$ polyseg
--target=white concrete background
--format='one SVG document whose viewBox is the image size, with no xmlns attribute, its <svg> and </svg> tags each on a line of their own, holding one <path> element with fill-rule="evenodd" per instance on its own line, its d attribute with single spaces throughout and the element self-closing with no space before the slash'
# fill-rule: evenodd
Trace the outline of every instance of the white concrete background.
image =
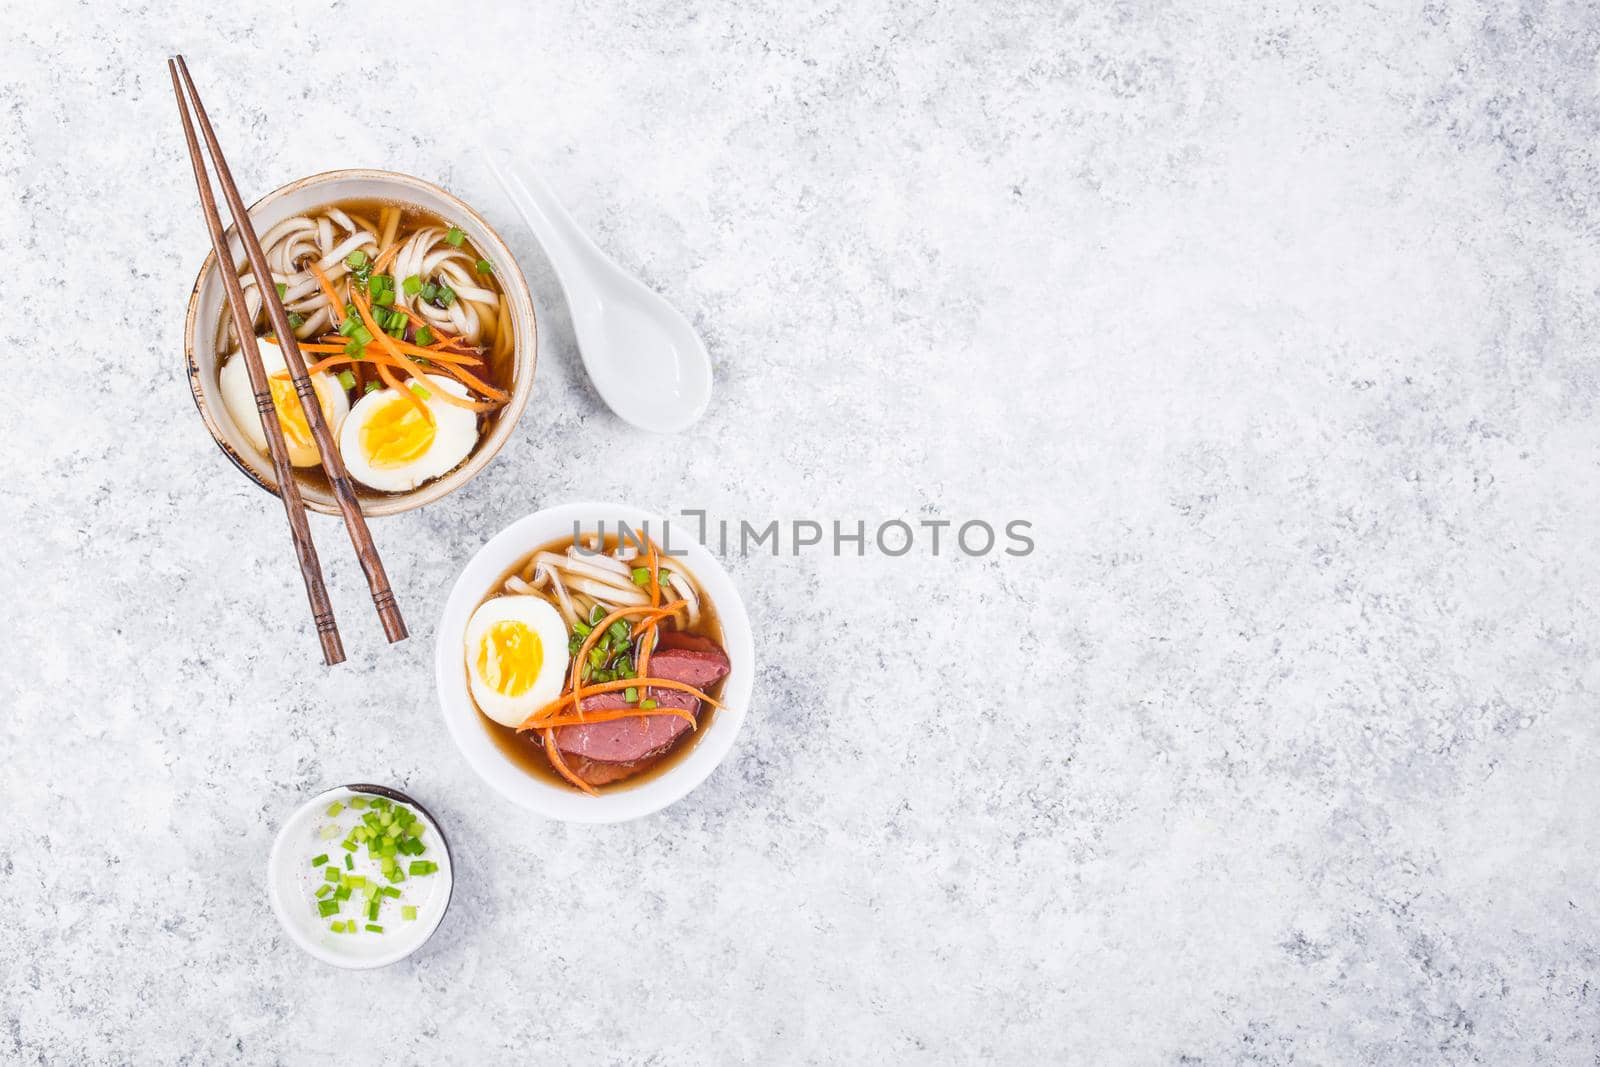
<svg viewBox="0 0 1600 1067">
<path fill-rule="evenodd" d="M 0 1060 L 19 1062 L 555 1062 L 1594 1063 L 1600 1042 L 1597 450 L 1600 322 L 1600 14 L 1577 0 L 1544 3 L 968 5 L 950 4 L 57 4 L 48 15 L 7 0 L 0 77 L 0 237 L 4 253 L 4 703 L 0 733 Z M 320 669 L 280 513 L 218 454 L 192 410 L 179 360 L 184 301 L 206 245 L 162 60 L 186 51 L 248 194 L 333 166 L 382 165 L 443 182 L 502 224 L 536 287 L 544 324 L 536 395 L 511 445 L 476 482 L 440 506 L 376 525 L 415 637 L 385 647 L 338 526 L 315 521 L 351 662 Z M 735 755 L 699 792 L 659 817 L 605 830 L 555 825 L 513 811 L 473 778 L 448 741 L 431 694 L 432 623 L 460 563 L 494 530 L 539 505 L 595 496 L 751 519 L 1029 518 L 1041 535 L 1031 558 L 731 558 L 761 636 L 756 703 Z M 449 825 L 461 873 L 454 910 L 424 954 L 378 974 L 339 974 L 303 957 L 280 935 L 263 895 L 262 866 L 278 819 L 311 790 L 363 778 L 412 788 Z M 598 242 L 690 313 L 717 362 L 714 406 L 692 433 L 656 440 L 611 418 L 585 381 L 549 270 L 471 154 L 498 127 L 526 147 Z"/>
</svg>

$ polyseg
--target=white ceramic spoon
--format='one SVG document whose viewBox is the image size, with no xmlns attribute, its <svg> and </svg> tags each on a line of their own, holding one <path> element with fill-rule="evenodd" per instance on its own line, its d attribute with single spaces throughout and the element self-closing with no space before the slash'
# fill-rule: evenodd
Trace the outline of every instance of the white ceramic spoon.
<svg viewBox="0 0 1600 1067">
<path fill-rule="evenodd" d="M 508 151 L 485 148 L 481 151 L 490 169 L 537 238 L 555 270 L 570 310 L 579 348 L 587 372 L 601 397 L 619 417 L 639 428 L 664 433 L 681 431 L 696 422 L 709 402 L 712 380 L 709 353 L 687 320 L 664 299 L 617 266 L 580 229 L 524 159 Z"/>
</svg>

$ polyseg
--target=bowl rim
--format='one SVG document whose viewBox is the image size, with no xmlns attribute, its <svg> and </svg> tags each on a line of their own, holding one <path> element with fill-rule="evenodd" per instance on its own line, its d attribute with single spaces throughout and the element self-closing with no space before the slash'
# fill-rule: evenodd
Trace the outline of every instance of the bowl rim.
<svg viewBox="0 0 1600 1067">
<path fill-rule="evenodd" d="M 454 858 L 444 829 L 432 812 L 408 793 L 392 787 L 368 783 L 350 783 L 330 787 L 315 794 L 293 809 L 280 824 L 269 853 L 267 865 L 267 886 L 270 905 L 280 925 L 295 944 L 319 961 L 347 970 L 368 970 L 388 966 L 410 956 L 427 944 L 438 930 L 453 900 L 454 880 Z M 325 806 L 330 800 L 343 795 L 355 793 L 380 796 L 407 804 L 416 809 L 438 836 L 446 862 L 443 871 L 447 874 L 444 901 L 421 938 L 413 944 L 400 946 L 386 953 L 370 957 L 357 957 L 331 951 L 308 937 L 288 913 L 288 903 L 282 899 L 276 873 L 285 859 L 288 844 L 286 834 L 309 812 Z"/>
<path fill-rule="evenodd" d="M 729 756 L 744 725 L 754 687 L 755 659 L 752 628 L 739 590 L 718 559 L 692 536 L 682 547 L 689 567 L 714 601 L 732 668 L 723 690 L 724 708 L 718 711 L 707 734 L 674 765 L 645 783 L 592 797 L 538 779 L 513 763 L 495 744 L 470 696 L 462 661 L 461 640 L 470 617 L 498 576 L 548 538 L 532 532 L 542 527 L 569 527 L 574 520 L 592 525 L 596 518 L 651 524 L 649 530 L 662 530 L 660 515 L 621 503 L 579 502 L 541 508 L 508 524 L 482 545 L 463 566 L 446 599 L 436 630 L 435 675 L 440 711 L 456 747 L 476 775 L 513 804 L 548 818 L 572 823 L 605 824 L 643 818 L 676 803 L 704 782 Z"/>
<path fill-rule="evenodd" d="M 407 492 L 359 497 L 364 517 L 399 514 L 439 500 L 467 483 L 487 466 L 510 438 L 531 396 L 538 354 L 538 312 L 522 268 L 501 235 L 478 211 L 439 185 L 401 172 L 374 168 L 340 168 L 305 176 L 273 189 L 248 206 L 249 216 L 300 189 L 341 180 L 364 180 L 388 182 L 439 197 L 483 229 L 499 247 L 495 257 L 510 264 L 512 271 L 498 273 L 503 289 L 513 286 L 526 303 L 528 326 L 526 344 L 519 335 L 514 357 L 510 404 L 500 414 L 492 431 L 465 463 L 443 476 Z M 193 402 L 214 442 L 232 464 L 261 489 L 277 497 L 277 490 L 228 443 L 204 390 L 196 354 L 201 292 L 209 274 L 215 269 L 216 251 L 209 248 L 190 291 L 184 327 L 184 361 Z M 337 504 L 302 495 L 306 509 L 328 515 L 339 515 Z M 231 238 L 235 228 L 230 223 L 224 234 Z"/>
</svg>

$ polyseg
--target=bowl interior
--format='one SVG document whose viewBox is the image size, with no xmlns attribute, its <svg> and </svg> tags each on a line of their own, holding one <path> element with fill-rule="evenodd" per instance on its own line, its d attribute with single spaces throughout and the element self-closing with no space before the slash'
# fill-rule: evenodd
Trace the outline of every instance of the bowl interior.
<svg viewBox="0 0 1600 1067">
<path fill-rule="evenodd" d="M 436 650 L 436 676 L 442 712 L 451 735 L 472 768 L 503 795 L 519 805 L 552 818 L 577 822 L 600 823 L 623 821 L 653 813 L 683 797 L 705 779 L 729 753 L 742 726 L 753 688 L 754 654 L 750 623 L 737 589 L 715 557 L 693 539 L 691 523 L 663 524 L 661 519 L 639 509 L 617 504 L 580 503 L 545 509 L 521 519 L 496 535 L 469 561 L 451 592 L 439 625 Z M 619 788 L 591 797 L 532 776 L 509 759 L 493 741 L 470 696 L 464 660 L 463 640 L 470 615 L 508 569 L 543 543 L 592 529 L 603 519 L 610 531 L 619 521 L 649 532 L 661 547 L 684 562 L 716 607 L 731 667 L 721 698 L 724 704 L 689 751 L 665 771 L 634 786 Z"/>
<path fill-rule="evenodd" d="M 459 487 L 481 470 L 508 439 L 531 391 L 537 348 L 535 310 L 523 275 L 509 249 L 490 226 L 465 203 L 428 182 L 391 172 L 347 169 L 309 177 L 274 190 L 250 208 L 250 218 L 259 235 L 285 219 L 335 202 L 356 199 L 384 199 L 419 206 L 461 227 L 473 245 L 490 258 L 509 303 L 515 336 L 510 402 L 494 416 L 468 459 L 451 473 L 408 492 L 391 494 L 360 493 L 365 515 L 394 514 L 436 500 Z M 269 457 L 257 451 L 235 423 L 222 400 L 218 381 L 222 356 L 216 344 L 226 296 L 214 255 L 207 255 L 191 296 L 186 331 L 186 350 L 191 387 L 202 418 L 224 453 L 246 474 L 268 491 L 276 492 L 276 480 Z M 300 477 L 298 482 L 307 507 L 326 514 L 338 514 L 336 500 L 320 477 Z M 243 261 L 243 250 L 232 227 L 227 232 L 236 263 Z"/>
<path fill-rule="evenodd" d="M 321 961 L 352 970 L 385 966 L 411 954 L 431 937 L 447 911 L 453 888 L 453 867 L 447 842 L 430 812 L 405 794 L 381 787 L 359 785 L 337 787 L 311 798 L 288 816 L 275 839 L 268 866 L 268 886 L 271 905 L 282 926 L 296 944 Z M 337 862 L 344 854 L 337 841 L 322 840 L 318 830 L 328 821 L 324 812 L 333 801 L 345 802 L 358 795 L 382 795 L 409 805 L 427 825 L 431 845 L 424 857 L 438 863 L 439 871 L 429 876 L 428 895 L 420 900 L 418 920 L 386 923 L 387 936 L 335 934 L 310 902 L 323 877 L 322 869 L 309 867 L 308 857 L 325 852 Z M 409 878 L 401 888 L 412 886 L 417 880 Z"/>
</svg>

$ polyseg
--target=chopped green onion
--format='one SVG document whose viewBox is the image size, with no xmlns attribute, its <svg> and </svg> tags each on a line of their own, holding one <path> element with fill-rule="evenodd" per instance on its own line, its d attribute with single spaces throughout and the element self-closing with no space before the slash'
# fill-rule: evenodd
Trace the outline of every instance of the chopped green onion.
<svg viewBox="0 0 1600 1067">
<path fill-rule="evenodd" d="M 346 344 L 344 351 L 346 356 L 355 359 L 359 359 L 364 357 L 364 343 L 352 337 Z"/>
<path fill-rule="evenodd" d="M 436 872 L 438 868 L 436 864 L 431 861 L 421 860 L 411 862 L 409 866 L 409 873 L 413 875 L 419 876 L 431 874 Z"/>
<path fill-rule="evenodd" d="M 445 238 L 446 242 L 450 244 L 454 247 L 461 247 L 464 240 L 464 235 L 463 231 L 456 227 L 452 226 L 448 231 Z"/>
<path fill-rule="evenodd" d="M 347 871 L 353 871 L 353 855 L 347 854 L 345 858 L 345 866 Z"/>
<path fill-rule="evenodd" d="M 366 931 L 382 934 L 384 930 L 383 926 L 371 923 L 369 923 L 364 926 Z"/>
<path fill-rule="evenodd" d="M 447 308 L 453 305 L 457 297 L 453 289 L 447 286 L 440 286 L 438 294 L 438 300 L 441 305 Z"/>
<path fill-rule="evenodd" d="M 415 296 L 421 291 L 423 284 L 419 275 L 412 275 L 404 280 L 402 284 L 403 291 L 409 296 Z"/>
<path fill-rule="evenodd" d="M 347 391 L 352 389 L 356 386 L 356 381 L 353 373 L 348 370 L 343 370 L 337 375 L 337 379 L 342 387 Z"/>
<path fill-rule="evenodd" d="M 482 274 L 489 274 L 493 273 L 493 266 L 487 259 L 478 259 L 475 265 L 477 273 Z"/>
<path fill-rule="evenodd" d="M 372 900 L 367 909 L 367 917 L 371 920 L 377 920 L 381 905 L 376 899 Z"/>
<path fill-rule="evenodd" d="M 311 860 L 311 866 L 314 868 L 325 864 L 328 860 L 328 856 L 326 853 L 320 854 Z"/>
<path fill-rule="evenodd" d="M 318 902 L 319 916 L 324 917 L 338 913 L 340 909 L 340 904 L 338 900 L 323 900 Z"/>
<path fill-rule="evenodd" d="M 417 907 L 412 905 L 403 905 L 401 909 L 402 915 L 402 919 L 408 921 L 414 921 L 417 917 Z"/>
<path fill-rule="evenodd" d="M 275 283 L 275 290 L 280 301 L 285 297 L 288 286 L 284 283 Z"/>
<path fill-rule="evenodd" d="M 613 623 L 608 629 L 608 633 L 618 641 L 626 642 L 631 635 L 628 624 L 623 620 L 619 619 Z"/>
<path fill-rule="evenodd" d="M 638 689 L 635 687 L 629 687 L 624 690 L 625 699 L 627 703 L 632 704 L 637 702 L 638 698 Z"/>
<path fill-rule="evenodd" d="M 330 865 L 324 868 L 325 873 L 324 876 L 326 881 L 335 883 L 340 881 L 340 875 L 335 867 Z"/>
<path fill-rule="evenodd" d="M 574 630 L 578 635 L 586 636 L 592 632 L 592 627 L 586 623 L 579 621 L 574 624 Z"/>
<path fill-rule="evenodd" d="M 304 316 L 296 312 L 290 312 L 288 315 L 288 322 L 292 330 L 298 330 L 306 321 Z"/>
<path fill-rule="evenodd" d="M 348 337 L 352 335 L 361 325 L 360 321 L 354 316 L 346 316 L 340 324 L 338 331 L 341 335 Z"/>
<path fill-rule="evenodd" d="M 341 842 L 342 847 L 349 852 L 355 852 L 359 846 L 352 840 L 347 838 L 345 841 Z"/>
<path fill-rule="evenodd" d="M 353 269 L 361 269 L 367 262 L 367 256 L 363 250 L 357 249 L 349 254 L 346 258 L 345 263 Z"/>
<path fill-rule="evenodd" d="M 341 886 L 334 891 L 334 898 L 341 901 L 351 899 L 352 891 L 348 886 Z"/>
<path fill-rule="evenodd" d="M 672 572 L 669 570 L 661 567 L 658 571 L 658 584 L 664 585 L 670 577 Z"/>
<path fill-rule="evenodd" d="M 436 283 L 430 283 L 424 285 L 421 291 L 422 298 L 426 301 L 432 302 L 438 297 L 439 287 Z"/>
<path fill-rule="evenodd" d="M 372 333 L 363 325 L 358 325 L 351 335 L 352 339 L 359 341 L 363 346 L 372 341 L 373 337 Z"/>
<path fill-rule="evenodd" d="M 338 837 L 340 833 L 339 827 L 333 823 L 329 825 L 324 826 L 320 832 L 320 836 L 322 840 L 331 840 Z"/>
<path fill-rule="evenodd" d="M 367 885 L 367 880 L 365 876 L 361 875 L 346 875 L 343 883 L 354 888 L 361 888 Z"/>
<path fill-rule="evenodd" d="M 639 707 L 643 710 L 649 710 L 657 707 L 657 701 L 650 699 L 645 699 L 640 702 Z"/>
<path fill-rule="evenodd" d="M 648 568 L 644 567 L 637 567 L 632 569 L 632 579 L 637 585 L 644 586 L 648 585 L 650 572 Z"/>
<path fill-rule="evenodd" d="M 315 895 L 318 899 L 325 897 L 334 891 L 333 886 L 325 882 L 317 888 Z"/>
<path fill-rule="evenodd" d="M 414 381 L 410 383 L 411 390 L 419 397 L 425 400 L 430 398 L 431 394 L 429 390 L 418 383 Z"/>
<path fill-rule="evenodd" d="M 590 615 L 588 620 L 591 625 L 596 625 L 604 618 L 607 613 L 605 608 L 597 602 L 591 609 Z"/>
<path fill-rule="evenodd" d="M 346 923 L 341 920 L 337 920 L 330 923 L 330 930 L 335 933 L 343 933 L 345 929 Z"/>
<path fill-rule="evenodd" d="M 427 346 L 433 343 L 434 336 L 430 328 L 426 326 L 418 327 L 415 336 L 415 343 L 420 346 Z"/>
<path fill-rule="evenodd" d="M 401 897 L 401 891 L 393 886 L 377 887 L 379 895 L 395 898 L 397 899 Z"/>
</svg>

